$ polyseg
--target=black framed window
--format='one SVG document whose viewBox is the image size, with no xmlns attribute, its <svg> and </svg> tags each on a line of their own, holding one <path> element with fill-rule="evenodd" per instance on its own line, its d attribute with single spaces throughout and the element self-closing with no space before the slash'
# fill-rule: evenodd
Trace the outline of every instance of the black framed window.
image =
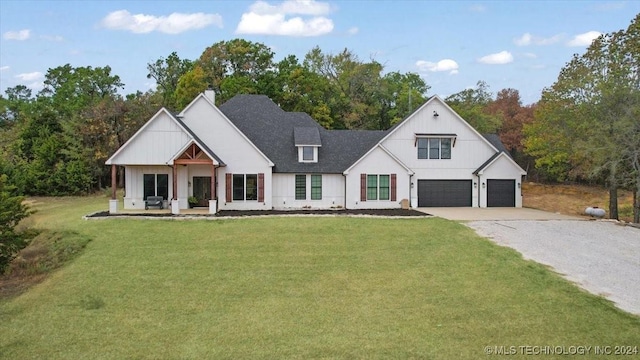
<svg viewBox="0 0 640 360">
<path fill-rule="evenodd" d="M 244 174 L 233 174 L 233 200 L 244 200 Z"/>
<path fill-rule="evenodd" d="M 143 174 L 143 200 L 147 200 L 148 196 L 162 196 L 163 199 L 169 199 L 168 174 Z"/>
<path fill-rule="evenodd" d="M 452 138 L 443 138 L 429 137 L 427 138 L 420 138 L 416 139 L 417 155 L 419 159 L 451 159 L 452 149 Z"/>
<path fill-rule="evenodd" d="M 295 178 L 295 199 L 298 200 L 306 200 L 306 175 L 296 175 Z"/>
<path fill-rule="evenodd" d="M 322 175 L 311 175 L 311 200 L 321 200 L 322 198 Z"/>
</svg>

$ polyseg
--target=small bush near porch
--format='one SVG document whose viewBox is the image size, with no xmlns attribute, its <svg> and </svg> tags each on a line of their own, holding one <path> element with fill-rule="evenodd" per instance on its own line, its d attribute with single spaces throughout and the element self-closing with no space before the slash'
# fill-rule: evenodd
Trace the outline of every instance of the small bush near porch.
<svg viewBox="0 0 640 360">
<path fill-rule="evenodd" d="M 252 218 L 231 220 L 169 221 L 131 219 L 81 220 L 81 215 L 104 207 L 104 198 L 39 199 L 33 225 L 47 230 L 75 232 L 92 238 L 83 254 L 19 297 L 0 300 L 0 358 L 95 359 L 158 359 L 401 358 L 474 359 L 485 357 L 486 346 L 640 346 L 640 319 L 618 310 L 607 301 L 584 292 L 542 266 L 522 259 L 517 253 L 478 237 L 462 224 L 438 219 L 304 218 Z"/>
</svg>

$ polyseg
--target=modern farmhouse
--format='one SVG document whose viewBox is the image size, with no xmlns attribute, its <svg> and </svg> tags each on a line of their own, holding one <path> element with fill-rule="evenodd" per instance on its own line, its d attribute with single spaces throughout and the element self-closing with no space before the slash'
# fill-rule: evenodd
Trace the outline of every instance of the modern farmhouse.
<svg viewBox="0 0 640 360">
<path fill-rule="evenodd" d="M 414 207 L 522 207 L 521 182 L 526 172 L 513 161 L 496 135 L 481 135 L 437 96 L 432 97 L 409 116 L 387 131 L 341 130 L 325 130 L 306 113 L 286 112 L 264 95 L 237 95 L 219 107 L 215 106 L 213 91 L 209 90 L 197 96 L 179 115 L 162 108 L 136 133 L 105 162 L 112 167 L 112 185 L 115 190 L 116 166 L 125 166 L 124 209 L 144 209 L 146 200 L 152 197 L 175 214 L 189 207 L 189 197 L 213 213 L 224 210 L 400 208 L 403 204 Z M 109 207 L 111 213 L 119 212 L 115 191 Z"/>
</svg>

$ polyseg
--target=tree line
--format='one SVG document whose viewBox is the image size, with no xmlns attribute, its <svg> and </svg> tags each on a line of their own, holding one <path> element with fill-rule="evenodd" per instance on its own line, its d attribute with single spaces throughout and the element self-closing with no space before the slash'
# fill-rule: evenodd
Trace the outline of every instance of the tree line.
<svg viewBox="0 0 640 360">
<path fill-rule="evenodd" d="M 154 90 L 121 95 L 124 84 L 108 67 L 74 67 L 68 64 L 47 70 L 43 89 L 36 94 L 23 84 L 10 88 L 0 98 L 0 171 L 18 195 L 60 195 L 88 193 L 108 186 L 109 171 L 104 165 L 105 160 L 162 107 L 178 112 L 197 95 L 209 87 L 215 91 L 218 105 L 238 94 L 265 94 L 285 110 L 305 112 L 327 129 L 387 129 L 407 116 L 426 101 L 430 86 L 416 73 L 384 72 L 384 66 L 373 59 L 363 61 L 347 48 L 336 54 L 325 53 L 318 47 L 311 49 L 302 60 L 291 54 L 275 62 L 275 53 L 263 44 L 240 39 L 217 42 L 206 48 L 198 59 L 183 59 L 175 52 L 147 64 L 148 76 L 158 84 Z M 638 68 L 640 23 L 637 16 L 627 29 L 601 36 L 582 54 L 576 54 L 561 71 L 556 82 L 544 90 L 538 104 L 523 105 L 517 89 L 501 89 L 494 97 L 485 81 L 447 97 L 445 101 L 481 133 L 497 133 L 516 161 L 534 178 L 541 181 L 590 181 L 608 186 L 611 191 L 611 216 L 617 218 L 617 188 L 634 189 L 634 194 L 640 194 L 640 123 L 637 119 L 640 102 Z M 636 223 L 639 218 L 636 200 Z"/>
</svg>

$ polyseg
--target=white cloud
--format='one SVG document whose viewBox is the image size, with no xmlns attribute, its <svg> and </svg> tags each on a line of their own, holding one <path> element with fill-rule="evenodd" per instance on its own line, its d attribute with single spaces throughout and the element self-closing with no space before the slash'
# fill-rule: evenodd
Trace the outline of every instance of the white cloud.
<svg viewBox="0 0 640 360">
<path fill-rule="evenodd" d="M 283 2 L 279 5 L 271 5 L 265 1 L 259 0 L 250 6 L 250 12 L 261 14 L 278 14 L 282 13 L 287 14 L 309 15 L 314 16 L 325 15 L 329 13 L 331 9 L 328 3 L 319 2 L 314 0 L 288 0 Z"/>
<path fill-rule="evenodd" d="M 359 28 L 355 27 L 353 27 L 348 30 L 349 35 L 354 35 L 358 33 L 359 32 Z"/>
<path fill-rule="evenodd" d="M 537 55 L 534 53 L 525 53 L 522 55 L 528 58 L 537 58 Z"/>
<path fill-rule="evenodd" d="M 563 36 L 559 34 L 546 38 L 535 36 L 529 33 L 524 33 L 521 37 L 514 39 L 514 43 L 518 46 L 539 45 L 550 45 L 556 43 L 560 41 Z"/>
<path fill-rule="evenodd" d="M 217 14 L 193 13 L 189 14 L 181 13 L 173 13 L 168 16 L 158 16 L 142 14 L 137 14 L 133 15 L 126 10 L 120 10 L 109 13 L 99 24 L 107 29 L 132 31 L 134 33 L 148 33 L 156 31 L 168 34 L 176 34 L 191 30 L 204 28 L 210 25 L 216 25 L 221 28 L 223 26 L 222 17 Z"/>
<path fill-rule="evenodd" d="M 569 46 L 577 47 L 582 46 L 587 46 L 591 44 L 594 39 L 595 39 L 602 34 L 601 33 L 597 31 L 590 31 L 585 33 L 576 35 L 576 36 L 566 44 Z"/>
<path fill-rule="evenodd" d="M 8 66 L 2 66 L 1 68 L 0 66 L 0 71 L 4 71 L 10 69 L 10 67 Z"/>
<path fill-rule="evenodd" d="M 479 13 L 484 12 L 486 11 L 486 7 L 482 5 L 473 5 L 469 7 L 469 9 L 470 11 Z"/>
<path fill-rule="evenodd" d="M 526 46 L 531 44 L 532 36 L 530 33 L 525 33 L 519 38 L 514 39 L 514 43 L 518 46 Z"/>
<path fill-rule="evenodd" d="M 31 32 L 29 29 L 22 29 L 24 30 L 14 31 L 8 31 L 3 34 L 3 38 L 7 40 L 16 40 L 21 41 L 26 40 L 30 38 Z"/>
<path fill-rule="evenodd" d="M 486 64 L 505 64 L 513 62 L 513 57 L 511 53 L 507 51 L 503 51 L 501 52 L 492 54 L 482 57 L 478 59 L 478 62 Z"/>
<path fill-rule="evenodd" d="M 457 62 L 451 59 L 444 59 L 435 63 L 421 60 L 416 62 L 416 66 L 422 71 L 441 72 L 447 72 L 447 71 L 451 74 L 457 74 L 458 72 L 459 66 Z"/>
<path fill-rule="evenodd" d="M 239 23 L 236 29 L 236 34 L 251 34 L 274 35 L 297 36 L 319 36 L 329 33 L 333 30 L 334 25 L 332 20 L 322 15 L 327 15 L 331 10 L 329 4 L 312 0 L 288 0 L 278 5 L 271 5 L 268 3 L 260 0 L 251 5 L 249 11 L 243 14 Z M 292 18 L 286 18 L 290 15 L 300 15 Z M 354 27 L 348 31 L 352 33 Z"/>
<path fill-rule="evenodd" d="M 29 73 L 25 73 L 17 74 L 15 77 L 25 82 L 34 81 L 44 78 L 44 77 L 43 73 L 39 72 L 33 72 Z"/>
<path fill-rule="evenodd" d="M 62 36 L 56 35 L 43 35 L 39 37 L 41 38 L 49 41 L 59 42 L 64 41 L 64 38 Z"/>
</svg>

